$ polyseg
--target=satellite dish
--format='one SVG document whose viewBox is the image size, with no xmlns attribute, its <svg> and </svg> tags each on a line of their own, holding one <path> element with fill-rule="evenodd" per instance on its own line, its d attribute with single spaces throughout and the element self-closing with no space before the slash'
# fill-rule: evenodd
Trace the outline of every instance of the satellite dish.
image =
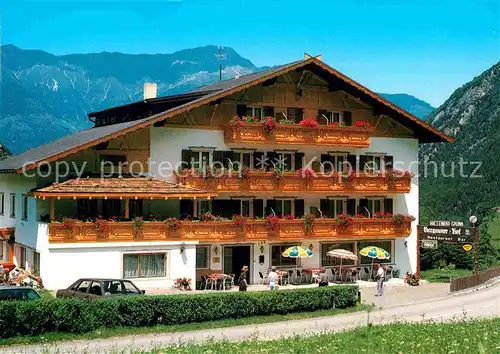
<svg viewBox="0 0 500 354">
<path fill-rule="evenodd" d="M 475 215 L 471 215 L 473 216 L 470 216 L 469 221 L 471 224 L 476 224 L 478 220 L 476 216 Z"/>
</svg>

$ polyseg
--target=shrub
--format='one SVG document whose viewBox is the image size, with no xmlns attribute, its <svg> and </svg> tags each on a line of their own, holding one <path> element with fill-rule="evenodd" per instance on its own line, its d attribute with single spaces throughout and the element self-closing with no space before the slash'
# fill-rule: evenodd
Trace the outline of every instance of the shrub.
<svg viewBox="0 0 500 354">
<path fill-rule="evenodd" d="M 80 333 L 91 332 L 103 327 L 167 325 L 194 322 L 201 322 L 232 318 L 238 318 L 261 315 L 279 314 L 332 308 L 333 304 L 339 309 L 356 305 L 358 293 L 358 286 L 334 286 L 280 291 L 207 293 L 203 294 L 147 296 L 126 296 L 97 300 L 57 299 L 34 301 L 0 301 L 0 337 L 5 338 L 20 335 L 36 335 L 53 331 Z"/>
</svg>

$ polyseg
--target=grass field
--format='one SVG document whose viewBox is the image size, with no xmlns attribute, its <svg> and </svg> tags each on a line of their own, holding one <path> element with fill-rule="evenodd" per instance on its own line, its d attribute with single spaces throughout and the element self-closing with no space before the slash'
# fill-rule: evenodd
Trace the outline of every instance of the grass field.
<svg viewBox="0 0 500 354">
<path fill-rule="evenodd" d="M 433 283 L 449 283 L 451 277 L 455 278 L 456 277 L 460 277 L 465 276 L 472 275 L 472 270 L 454 269 L 432 269 L 430 270 L 420 271 L 421 278 Z"/>
<path fill-rule="evenodd" d="M 310 337 L 282 339 L 270 341 L 248 341 L 236 343 L 224 342 L 212 343 L 198 346 L 192 345 L 159 349 L 152 352 L 156 354 L 163 353 L 259 353 L 366 353 L 374 354 L 399 353 L 433 353 L 456 353 L 500 353 L 500 318 L 488 320 L 449 323 L 415 324 L 397 324 L 365 327 L 341 333 L 317 335 Z"/>
<path fill-rule="evenodd" d="M 337 315 L 359 311 L 365 311 L 371 308 L 371 306 L 358 304 L 357 306 L 345 309 L 334 309 L 292 313 L 283 315 L 278 315 L 258 316 L 243 318 L 222 320 L 209 322 L 190 323 L 175 325 L 165 325 L 149 327 L 129 327 L 105 328 L 89 333 L 83 334 L 79 334 L 56 332 L 48 332 L 38 336 L 22 336 L 7 338 L 0 338 L 0 345 L 37 344 L 68 340 L 75 340 L 105 338 L 142 334 L 159 333 L 169 333 L 217 328 L 224 328 L 236 326 L 277 322 L 327 316 Z"/>
</svg>

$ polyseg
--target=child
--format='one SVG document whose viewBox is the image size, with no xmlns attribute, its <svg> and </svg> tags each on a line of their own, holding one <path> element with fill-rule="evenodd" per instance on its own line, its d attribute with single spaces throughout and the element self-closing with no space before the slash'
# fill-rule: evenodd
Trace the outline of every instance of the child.
<svg viewBox="0 0 500 354">
<path fill-rule="evenodd" d="M 276 272 L 276 268 L 277 267 L 273 266 L 271 267 L 271 271 L 268 275 L 268 279 L 270 290 L 275 290 L 276 288 L 276 280 L 278 276 L 278 275 Z"/>
</svg>

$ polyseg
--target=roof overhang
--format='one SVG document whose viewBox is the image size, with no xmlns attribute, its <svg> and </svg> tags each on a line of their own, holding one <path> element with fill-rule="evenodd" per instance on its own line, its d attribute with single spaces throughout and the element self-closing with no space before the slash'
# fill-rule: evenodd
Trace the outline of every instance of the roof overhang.
<svg viewBox="0 0 500 354">
<path fill-rule="evenodd" d="M 36 198 L 49 199 L 146 199 L 209 199 L 217 196 L 219 194 L 199 189 L 189 187 L 158 179 L 154 179 L 147 177 L 140 177 L 138 178 L 80 178 L 70 179 L 61 183 L 54 183 L 48 186 L 31 191 L 31 195 Z"/>
</svg>

